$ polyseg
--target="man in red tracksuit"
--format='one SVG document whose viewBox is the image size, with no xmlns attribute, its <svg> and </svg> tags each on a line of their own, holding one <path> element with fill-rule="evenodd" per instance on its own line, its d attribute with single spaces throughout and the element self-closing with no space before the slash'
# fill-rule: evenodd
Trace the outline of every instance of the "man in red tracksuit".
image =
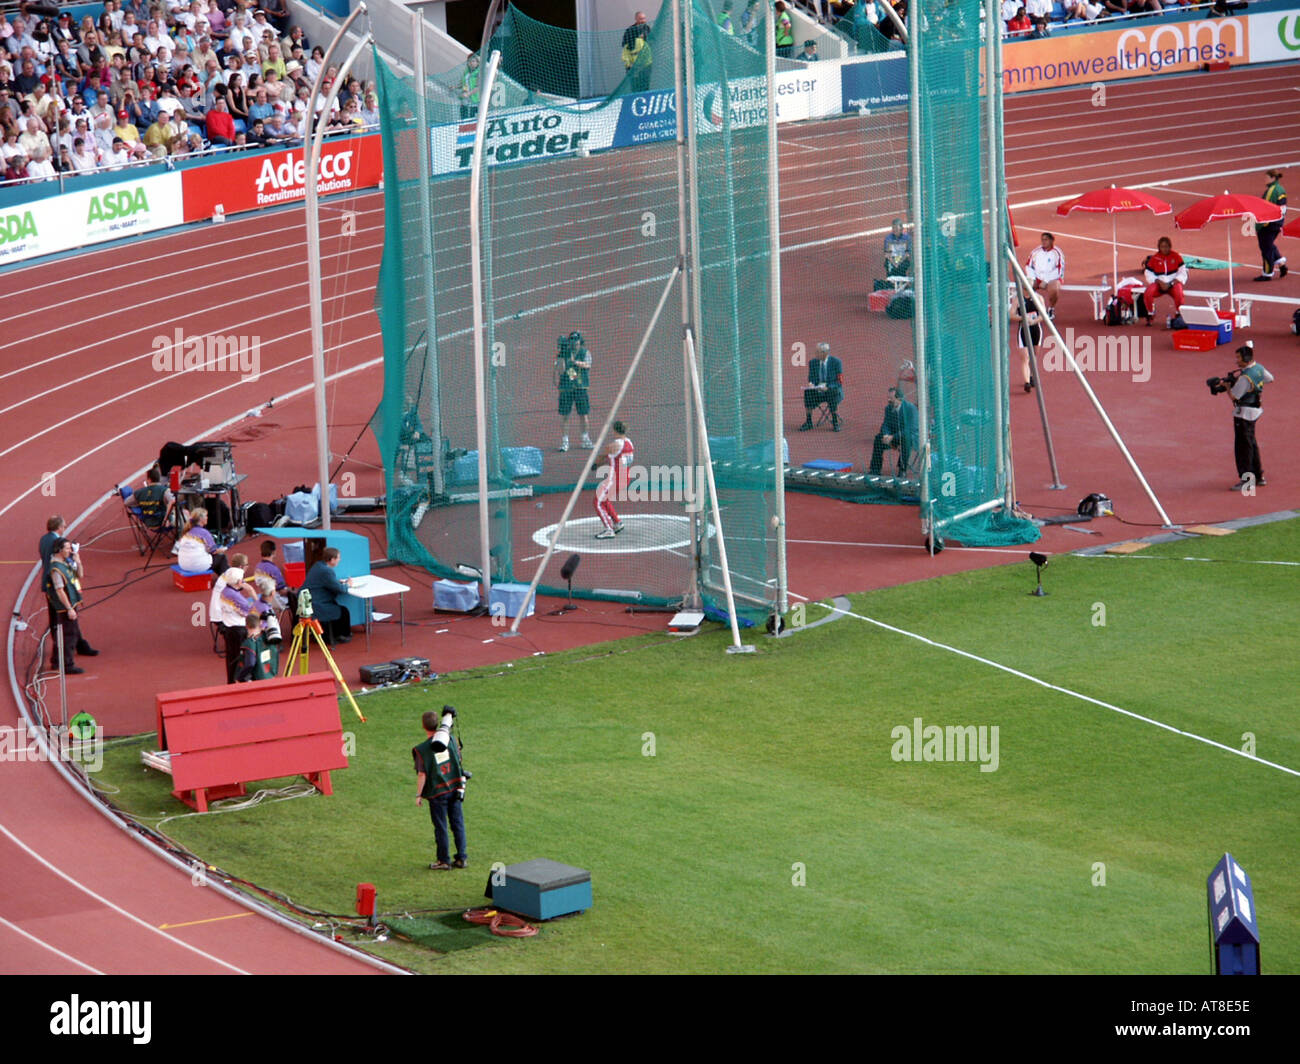
<svg viewBox="0 0 1300 1064">
<path fill-rule="evenodd" d="M 1184 286 L 1188 276 L 1183 257 L 1173 250 L 1171 240 L 1167 237 L 1159 239 L 1156 253 L 1148 257 L 1145 264 L 1144 275 L 1148 285 L 1144 293 L 1146 324 L 1150 326 L 1153 319 L 1155 301 L 1161 295 L 1170 295 L 1175 305 L 1175 314 L 1179 314 L 1184 301 Z"/>
</svg>

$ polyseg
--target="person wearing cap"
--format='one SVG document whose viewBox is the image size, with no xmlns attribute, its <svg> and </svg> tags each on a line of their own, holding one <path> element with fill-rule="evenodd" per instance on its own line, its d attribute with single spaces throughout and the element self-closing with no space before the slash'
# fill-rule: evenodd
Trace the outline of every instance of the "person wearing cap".
<svg viewBox="0 0 1300 1064">
<path fill-rule="evenodd" d="M 803 62 L 810 62 L 819 61 L 819 56 L 817 52 L 816 40 L 810 39 L 804 40 L 803 49 L 796 58 Z"/>
<path fill-rule="evenodd" d="M 124 108 L 117 111 L 116 122 L 112 130 L 114 137 L 121 139 L 129 147 L 140 143 L 139 132 L 131 121 L 129 112 Z"/>
<path fill-rule="evenodd" d="M 56 42 L 63 41 L 71 45 L 77 43 L 77 37 L 72 27 L 70 12 L 61 12 L 51 31 L 51 35 Z"/>
<path fill-rule="evenodd" d="M 1254 487 L 1266 485 L 1256 434 L 1256 425 L 1261 413 L 1261 400 L 1264 386 L 1274 380 L 1273 375 L 1255 360 L 1252 341 L 1236 350 L 1238 375 L 1226 393 L 1233 403 L 1234 451 L 1238 480 L 1229 490 L 1253 493 Z"/>
<path fill-rule="evenodd" d="M 110 149 L 106 154 L 104 162 L 106 167 L 111 170 L 121 169 L 130 163 L 131 157 L 128 147 L 121 137 L 115 135 L 112 139 Z"/>
<path fill-rule="evenodd" d="M 76 665 L 75 654 L 86 656 L 97 656 L 99 652 L 88 643 L 80 629 L 80 619 L 84 574 L 77 545 L 67 538 L 59 538 L 53 544 L 46 590 L 47 603 L 53 623 L 49 634 L 52 669 L 59 669 L 59 642 L 55 631 L 62 630 L 63 665 L 65 673 L 80 674 L 86 670 Z"/>
</svg>

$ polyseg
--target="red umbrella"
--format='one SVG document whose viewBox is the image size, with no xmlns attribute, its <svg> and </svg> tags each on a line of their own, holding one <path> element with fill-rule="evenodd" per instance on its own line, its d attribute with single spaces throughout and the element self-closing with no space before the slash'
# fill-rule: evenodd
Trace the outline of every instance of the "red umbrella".
<svg viewBox="0 0 1300 1064">
<path fill-rule="evenodd" d="M 1067 216 L 1075 210 L 1098 213 L 1109 213 L 1112 217 L 1112 238 L 1113 282 L 1117 287 L 1118 281 L 1116 221 L 1116 213 L 1149 210 L 1156 216 L 1172 213 L 1171 205 L 1143 191 L 1112 187 L 1091 191 L 1058 206 L 1057 215 Z"/>
<path fill-rule="evenodd" d="M 1175 225 L 1179 230 L 1200 229 L 1213 221 L 1248 218 L 1257 223 L 1267 223 L 1280 220 L 1282 216 L 1281 207 L 1256 196 L 1227 193 L 1221 195 L 1209 197 L 1194 204 L 1175 217 Z M 1231 264 L 1229 270 L 1229 296 L 1231 301 L 1234 295 Z M 1228 230 L 1228 262 L 1232 262 L 1231 241 L 1231 226 Z"/>
</svg>

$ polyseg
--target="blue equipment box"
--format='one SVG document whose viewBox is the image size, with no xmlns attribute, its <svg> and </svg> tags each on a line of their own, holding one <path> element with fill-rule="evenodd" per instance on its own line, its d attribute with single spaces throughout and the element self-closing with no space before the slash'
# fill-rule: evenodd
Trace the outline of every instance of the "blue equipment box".
<svg viewBox="0 0 1300 1064">
<path fill-rule="evenodd" d="M 434 609 L 459 612 L 468 612 L 477 608 L 480 603 L 479 585 L 475 583 L 465 583 L 444 579 L 434 582 Z"/>
<path fill-rule="evenodd" d="M 513 583 L 492 584 L 490 595 L 490 614 L 495 617 L 503 615 L 512 618 L 516 617 L 523 608 L 529 589 L 529 585 Z M 526 617 L 534 615 L 535 600 L 528 600 Z"/>
<path fill-rule="evenodd" d="M 504 882 L 494 884 L 490 876 L 485 893 L 495 907 L 533 919 L 545 920 L 589 909 L 593 903 L 591 877 L 589 871 L 542 858 L 516 864 L 504 868 Z"/>
<path fill-rule="evenodd" d="M 853 468 L 853 462 L 825 459 L 816 459 L 804 463 L 802 468 L 835 472 L 851 472 Z"/>
<path fill-rule="evenodd" d="M 535 447 L 504 447 L 501 452 L 507 475 L 513 479 L 540 476 L 543 471 L 543 455 L 540 449 Z M 472 450 L 453 461 L 450 480 L 455 485 L 476 484 L 478 480 L 478 450 Z"/>
</svg>

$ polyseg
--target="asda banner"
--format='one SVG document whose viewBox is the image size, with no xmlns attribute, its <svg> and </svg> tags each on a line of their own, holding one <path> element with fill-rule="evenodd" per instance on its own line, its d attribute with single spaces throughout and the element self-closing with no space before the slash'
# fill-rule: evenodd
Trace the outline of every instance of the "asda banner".
<svg viewBox="0 0 1300 1064">
<path fill-rule="evenodd" d="M 75 191 L 0 210 L 0 266 L 93 244 L 115 240 L 177 226 L 183 223 L 181 174 L 166 173 Z"/>
</svg>

